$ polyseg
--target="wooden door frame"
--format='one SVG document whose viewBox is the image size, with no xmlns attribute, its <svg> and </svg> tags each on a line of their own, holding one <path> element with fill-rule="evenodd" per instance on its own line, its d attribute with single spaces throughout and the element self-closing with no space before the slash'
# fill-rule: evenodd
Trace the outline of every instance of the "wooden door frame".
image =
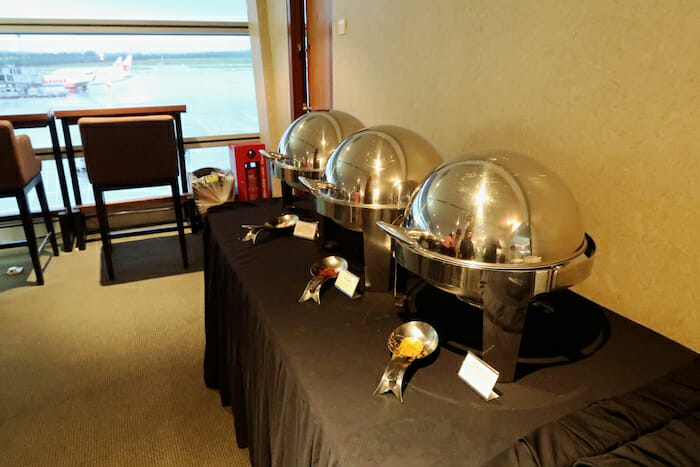
<svg viewBox="0 0 700 467">
<path fill-rule="evenodd" d="M 305 0 L 287 0 L 288 37 L 289 51 L 290 84 L 291 106 L 292 121 L 296 119 L 304 113 L 307 101 L 308 103 L 306 73 L 306 46 L 305 23 Z"/>
<path fill-rule="evenodd" d="M 332 29 L 331 4 L 330 0 L 287 0 L 288 38 L 290 77 L 291 112 L 293 121 L 307 111 L 309 105 L 319 109 L 332 107 Z M 309 59 L 309 53 L 314 54 L 312 47 L 318 52 Z M 310 89 L 311 83 L 314 87 L 315 93 Z M 310 67 L 309 61 L 313 61 L 314 66 Z M 309 44 L 310 39 L 314 44 Z M 309 31 L 313 33 L 311 38 Z M 311 74 L 314 69 L 316 73 Z"/>
<path fill-rule="evenodd" d="M 332 87 L 332 43 L 333 39 L 332 22 L 332 7 L 331 0 L 305 0 L 306 6 L 307 78 L 308 105 L 317 110 L 333 108 Z"/>
</svg>

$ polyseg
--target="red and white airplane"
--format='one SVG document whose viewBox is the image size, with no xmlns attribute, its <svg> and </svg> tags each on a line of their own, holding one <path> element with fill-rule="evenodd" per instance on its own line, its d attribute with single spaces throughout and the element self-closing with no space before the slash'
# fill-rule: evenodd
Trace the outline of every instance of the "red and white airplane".
<svg viewBox="0 0 700 467">
<path fill-rule="evenodd" d="M 123 61 L 122 56 L 118 57 L 111 67 L 100 69 L 70 68 L 65 68 L 57 70 L 47 75 L 43 76 L 42 85 L 46 87 L 60 87 L 71 90 L 86 91 L 88 86 L 93 83 L 108 84 L 125 79 L 131 76 L 132 56 L 128 55 Z"/>
<path fill-rule="evenodd" d="M 89 83 L 95 79 L 95 72 L 78 69 L 71 69 L 67 68 L 54 71 L 53 73 L 43 76 L 42 83 L 43 87 L 61 87 L 67 89 L 74 89 L 82 91 L 86 90 Z"/>
<path fill-rule="evenodd" d="M 95 83 L 106 84 L 110 84 L 131 77 L 132 62 L 133 60 L 132 55 L 128 55 L 123 61 L 121 56 L 117 58 L 113 65 L 109 68 L 100 69 L 96 70 Z"/>
</svg>

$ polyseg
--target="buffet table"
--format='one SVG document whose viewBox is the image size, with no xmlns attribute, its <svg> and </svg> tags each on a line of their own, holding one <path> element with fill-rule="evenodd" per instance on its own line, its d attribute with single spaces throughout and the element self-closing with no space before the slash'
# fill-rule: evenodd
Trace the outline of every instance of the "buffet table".
<svg viewBox="0 0 700 467">
<path fill-rule="evenodd" d="M 297 302 L 310 276 L 308 267 L 319 259 L 334 253 L 348 257 L 351 271 L 360 274 L 362 255 L 354 251 L 327 249 L 321 241 L 309 241 L 287 234 L 269 233 L 255 245 L 238 240 L 245 234 L 240 224 L 259 224 L 282 213 L 281 200 L 263 200 L 250 203 L 230 203 L 211 210 L 207 216 L 204 235 L 205 259 L 205 383 L 219 390 L 223 404 L 232 406 L 238 445 L 248 448 L 254 466 L 339 465 L 417 465 L 480 465 L 506 450 L 532 430 L 595 401 L 627 392 L 692 362 L 698 354 L 569 291 L 560 297 L 564 308 L 581 309 L 602 320 L 601 339 L 589 356 L 563 364 L 532 365 L 511 383 L 495 385 L 500 397 L 487 403 L 456 376 L 464 356 L 452 347 L 441 347 L 434 354 L 411 365 L 405 379 L 403 405 L 390 393 L 378 396 L 372 394 L 390 357 L 386 340 L 392 330 L 411 317 L 411 313 L 396 307 L 391 293 L 367 293 L 353 301 L 331 286 L 322 291 L 321 304 Z M 420 312 L 421 319 L 431 315 L 430 303 Z"/>
</svg>

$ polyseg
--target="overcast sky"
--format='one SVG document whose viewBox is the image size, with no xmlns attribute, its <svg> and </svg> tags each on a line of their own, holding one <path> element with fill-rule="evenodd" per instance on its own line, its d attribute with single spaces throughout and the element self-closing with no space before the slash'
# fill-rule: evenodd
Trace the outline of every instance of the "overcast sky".
<svg viewBox="0 0 700 467">
<path fill-rule="evenodd" d="M 48 52 L 52 53 L 63 52 L 78 52 L 93 51 L 99 53 L 170 53 L 245 50 L 250 50 L 250 41 L 248 36 L 171 36 L 149 35 L 132 36 L 110 35 L 36 35 L 32 34 L 18 35 L 0 34 L 0 51 L 23 52 Z"/>
<path fill-rule="evenodd" d="M 155 0 L 3 0 L 0 10 L 0 18 L 73 19 L 189 21 L 247 21 L 246 5 L 245 0 L 203 0 L 189 1 Z M 249 37 L 215 36 L 160 36 L 152 35 L 130 36 L 106 35 L 68 35 L 0 34 L 0 51 L 25 52 L 73 52 L 94 51 L 100 53 L 132 53 L 136 52 L 161 53 L 244 50 L 250 50 Z"/>
<path fill-rule="evenodd" d="M 137 20 L 145 20 L 154 19 L 159 20 L 210 21 L 243 21 L 247 20 L 246 5 L 246 0 L 198 0 L 194 1 L 172 0 L 3 0 L 0 10 L 0 18 L 81 19 L 101 19 L 114 20 L 118 19 Z"/>
</svg>

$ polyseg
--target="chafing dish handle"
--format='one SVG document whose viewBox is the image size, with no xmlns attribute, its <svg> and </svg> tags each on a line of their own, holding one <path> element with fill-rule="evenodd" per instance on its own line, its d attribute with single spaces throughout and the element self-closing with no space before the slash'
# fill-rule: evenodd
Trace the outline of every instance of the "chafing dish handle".
<svg viewBox="0 0 700 467">
<path fill-rule="evenodd" d="M 404 230 L 403 228 L 383 221 L 377 221 L 376 224 L 387 233 L 394 238 L 403 242 L 411 246 L 417 245 L 417 241 L 409 236 Z"/>
<path fill-rule="evenodd" d="M 263 157 L 274 160 L 283 160 L 288 158 L 288 157 L 280 153 L 272 151 L 268 151 L 263 149 L 259 149 L 259 152 Z"/>
<path fill-rule="evenodd" d="M 324 189 L 337 190 L 337 186 L 333 184 L 326 181 L 308 178 L 303 176 L 299 176 L 298 179 L 301 183 L 313 193 L 318 193 L 319 191 Z"/>
</svg>

